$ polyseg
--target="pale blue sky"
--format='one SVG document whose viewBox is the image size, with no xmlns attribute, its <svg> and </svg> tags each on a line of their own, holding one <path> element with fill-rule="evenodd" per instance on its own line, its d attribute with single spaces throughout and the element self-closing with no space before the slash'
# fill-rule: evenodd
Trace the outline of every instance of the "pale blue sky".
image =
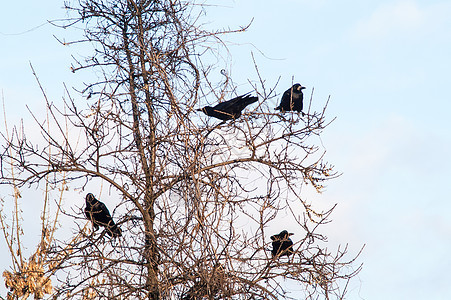
<svg viewBox="0 0 451 300">
<path fill-rule="evenodd" d="M 339 203 L 329 227 L 330 245 L 349 243 L 351 252 L 366 244 L 366 248 L 359 261 L 364 263 L 363 270 L 351 284 L 348 299 L 451 299 L 451 258 L 451 198 L 451 164 L 448 154 L 451 148 L 450 119 L 451 101 L 448 89 L 451 85 L 451 1 L 382 0 L 340 1 L 323 0 L 273 1 L 223 1 L 225 7 L 211 8 L 212 27 L 242 25 L 254 18 L 253 24 L 247 33 L 230 36 L 231 76 L 244 92 L 248 91 L 247 79 L 256 80 L 249 53 L 253 51 L 263 77 L 272 85 L 282 76 L 277 92 L 281 93 L 290 86 L 292 76 L 305 87 L 308 96 L 315 87 L 314 104 L 318 109 L 331 94 L 328 116 L 338 118 L 324 133 L 322 141 L 327 150 L 326 158 L 344 175 L 329 182 L 325 193 L 311 197 L 325 205 Z M 72 33 L 47 25 L 20 35 L 4 35 L 22 32 L 64 15 L 60 1 L 3 1 L 0 6 L 0 85 L 10 119 L 29 118 L 25 104 L 37 111 L 42 107 L 42 98 L 28 65 L 32 62 L 49 96 L 57 103 L 63 94 L 63 83 L 78 85 L 82 77 L 70 73 L 70 54 L 75 50 L 60 45 L 51 35 L 65 36 Z M 0 239 L 0 255 L 5 256 L 4 241 Z M 10 261 L 1 259 L 0 270 L 5 269 Z M 0 283 L 0 295 L 4 295 L 4 286 Z M 24 209 L 35 204 L 23 203 Z M 0 118 L 3 127 L 3 114 Z"/>
</svg>

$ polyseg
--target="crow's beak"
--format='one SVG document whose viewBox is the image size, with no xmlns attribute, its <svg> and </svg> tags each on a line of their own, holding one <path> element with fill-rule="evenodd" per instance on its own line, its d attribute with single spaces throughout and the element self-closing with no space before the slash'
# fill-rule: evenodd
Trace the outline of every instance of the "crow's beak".
<svg viewBox="0 0 451 300">
<path fill-rule="evenodd" d="M 295 234 L 294 233 L 290 233 L 287 235 L 291 236 Z"/>
</svg>

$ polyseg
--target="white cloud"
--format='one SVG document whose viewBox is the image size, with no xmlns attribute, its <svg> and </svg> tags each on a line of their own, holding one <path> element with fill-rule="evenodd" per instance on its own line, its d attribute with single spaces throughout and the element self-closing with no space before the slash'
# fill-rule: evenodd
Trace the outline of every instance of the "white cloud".
<svg viewBox="0 0 451 300">
<path fill-rule="evenodd" d="M 385 37 L 393 33 L 415 33 L 424 23 L 426 18 L 425 13 L 414 1 L 401 1 L 394 3 L 386 4 L 380 7 L 367 19 L 359 23 L 353 35 L 358 38 L 378 38 Z"/>
<path fill-rule="evenodd" d="M 381 5 L 368 17 L 360 21 L 351 31 L 351 36 L 356 39 L 374 39 L 378 40 L 390 38 L 403 38 L 407 37 L 412 38 L 422 38 L 449 29 L 449 16 L 451 12 L 451 3 L 445 1 L 426 5 L 420 5 L 417 1 L 409 0 L 403 0 L 399 1 L 395 1 Z"/>
</svg>

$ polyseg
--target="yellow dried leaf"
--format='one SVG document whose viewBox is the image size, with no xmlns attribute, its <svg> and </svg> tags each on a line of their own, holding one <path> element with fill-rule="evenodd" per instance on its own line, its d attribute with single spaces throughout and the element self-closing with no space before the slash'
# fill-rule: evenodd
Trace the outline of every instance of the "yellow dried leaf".
<svg viewBox="0 0 451 300">
<path fill-rule="evenodd" d="M 44 292 L 47 294 L 51 294 L 52 292 L 53 287 L 52 289 L 52 287 L 51 280 L 48 278 L 45 279 L 47 280 L 44 287 Z"/>
<path fill-rule="evenodd" d="M 44 294 L 42 290 L 37 290 L 35 293 L 34 298 L 37 299 L 42 299 L 44 296 Z"/>
</svg>

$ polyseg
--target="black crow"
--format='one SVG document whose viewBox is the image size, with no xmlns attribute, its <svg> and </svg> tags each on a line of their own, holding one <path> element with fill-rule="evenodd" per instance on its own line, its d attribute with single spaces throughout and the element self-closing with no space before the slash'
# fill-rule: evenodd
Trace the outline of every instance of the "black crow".
<svg viewBox="0 0 451 300">
<path fill-rule="evenodd" d="M 294 234 L 292 233 L 288 233 L 288 230 L 284 230 L 278 234 L 271 236 L 273 249 L 271 251 L 273 256 L 282 256 L 286 255 L 288 256 L 292 254 L 293 252 L 293 241 L 288 237 Z"/>
<path fill-rule="evenodd" d="M 91 192 L 86 195 L 86 201 L 85 214 L 88 220 L 92 221 L 93 225 L 95 231 L 98 230 L 99 226 L 105 226 L 107 234 L 114 238 L 122 235 L 121 229 L 115 224 L 105 204 L 97 200 Z"/>
<path fill-rule="evenodd" d="M 285 91 L 281 99 L 280 105 L 274 109 L 279 110 L 282 112 L 289 111 L 293 111 L 302 112 L 303 106 L 303 96 L 302 89 L 306 88 L 300 85 L 301 84 L 296 83 L 289 89 Z"/>
<path fill-rule="evenodd" d="M 258 97 L 252 96 L 245 94 L 224 102 L 222 102 L 213 107 L 209 106 L 206 106 L 202 108 L 196 110 L 204 112 L 207 115 L 213 117 L 226 121 L 227 120 L 236 119 L 241 116 L 241 111 L 248 105 L 258 101 Z"/>
</svg>

